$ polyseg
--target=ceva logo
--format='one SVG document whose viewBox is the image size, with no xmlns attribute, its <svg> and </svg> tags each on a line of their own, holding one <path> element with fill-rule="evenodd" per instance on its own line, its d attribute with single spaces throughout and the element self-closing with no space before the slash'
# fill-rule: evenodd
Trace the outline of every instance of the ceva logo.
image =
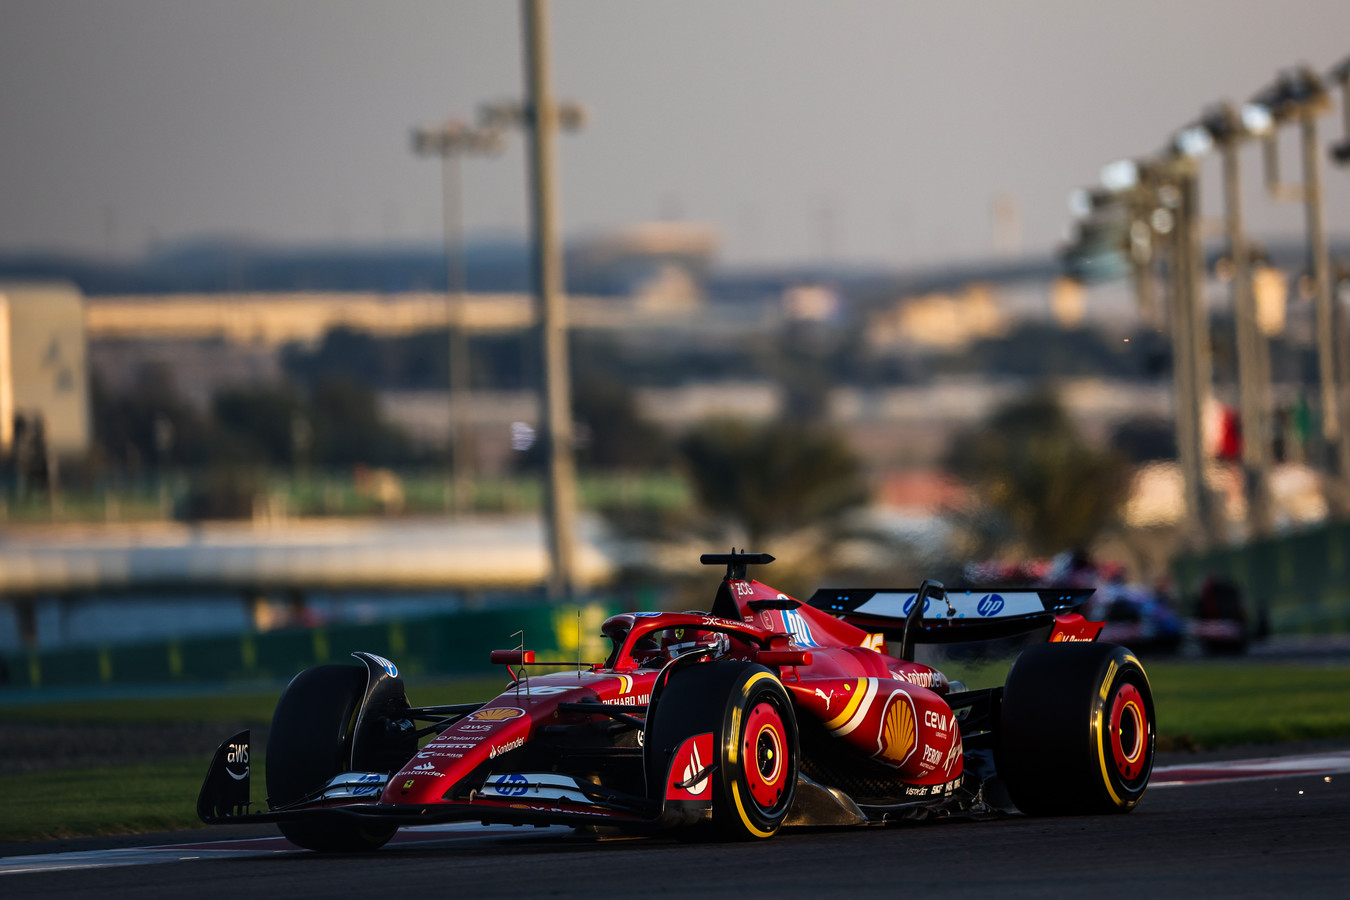
<svg viewBox="0 0 1350 900">
<path fill-rule="evenodd" d="M 1003 609 L 1005 605 L 1005 600 L 999 594 L 989 594 L 981 598 L 977 605 L 977 611 L 980 616 L 985 617 L 997 616 Z"/>
</svg>

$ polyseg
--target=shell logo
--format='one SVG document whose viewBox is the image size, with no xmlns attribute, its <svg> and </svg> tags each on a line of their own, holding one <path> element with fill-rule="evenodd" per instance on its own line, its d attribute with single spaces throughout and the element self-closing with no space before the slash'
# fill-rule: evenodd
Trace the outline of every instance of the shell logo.
<svg viewBox="0 0 1350 900">
<path fill-rule="evenodd" d="M 881 736 L 881 756 L 898 766 L 906 761 L 913 752 L 916 744 L 916 724 L 914 712 L 905 696 L 901 695 L 895 698 L 886 713 Z"/>
<path fill-rule="evenodd" d="M 469 714 L 466 718 L 472 720 L 497 722 L 517 718 L 525 715 L 524 710 L 510 707 L 497 707 L 479 710 Z"/>
</svg>

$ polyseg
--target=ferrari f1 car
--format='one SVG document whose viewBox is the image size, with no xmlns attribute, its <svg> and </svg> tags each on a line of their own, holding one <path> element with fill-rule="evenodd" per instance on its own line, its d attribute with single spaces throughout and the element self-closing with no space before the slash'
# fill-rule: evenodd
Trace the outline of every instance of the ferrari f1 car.
<svg viewBox="0 0 1350 900">
<path fill-rule="evenodd" d="M 704 832 L 730 839 L 768 839 L 782 827 L 858 825 L 960 815 L 1113 813 L 1131 811 L 1146 790 L 1154 754 L 1154 710 L 1148 680 L 1138 660 L 1123 647 L 1094 642 L 1101 626 L 1075 612 L 1091 590 L 1017 590 L 949 593 L 934 581 L 912 591 L 821 590 L 805 604 L 747 576 L 747 566 L 769 563 L 771 555 L 733 552 L 701 558 L 727 569 L 709 613 L 629 613 L 610 617 L 601 629 L 613 644 L 606 661 L 550 674 L 527 674 L 542 663 L 524 649 L 494 651 L 491 658 L 512 674 L 507 690 L 486 703 L 412 708 L 395 664 L 371 653 L 354 653 L 361 665 L 324 665 L 302 671 L 283 691 L 272 719 L 266 762 L 267 811 L 249 813 L 249 731 L 238 733 L 218 748 L 198 800 L 198 816 L 207 823 L 274 822 L 293 844 L 320 851 L 372 850 L 387 842 L 399 827 L 450 821 L 614 827 L 628 832 Z M 1047 639 L 1020 652 L 1001 687 L 971 690 L 914 659 L 919 643 L 990 640 L 1039 630 Z"/>
</svg>

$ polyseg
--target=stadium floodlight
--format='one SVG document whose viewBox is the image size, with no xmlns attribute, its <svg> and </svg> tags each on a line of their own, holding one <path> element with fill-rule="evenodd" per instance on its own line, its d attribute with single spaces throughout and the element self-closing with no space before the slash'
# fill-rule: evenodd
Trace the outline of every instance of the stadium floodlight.
<svg viewBox="0 0 1350 900">
<path fill-rule="evenodd" d="M 1202 124 L 1196 124 L 1183 129 L 1174 136 L 1172 143 L 1172 148 L 1177 154 L 1192 159 L 1197 159 L 1206 155 L 1214 148 L 1214 137 L 1209 128 Z"/>
<path fill-rule="evenodd" d="M 1338 83 L 1341 88 L 1341 96 L 1344 125 L 1344 139 L 1332 147 L 1331 155 L 1334 162 L 1341 166 L 1350 165 L 1350 58 L 1346 58 L 1328 73 L 1328 78 Z"/>
<path fill-rule="evenodd" d="M 1274 128 L 1274 117 L 1269 108 L 1261 104 L 1249 102 L 1244 104 L 1240 109 L 1239 116 L 1244 132 L 1248 135 L 1256 137 L 1263 136 L 1271 133 Z"/>
<path fill-rule="evenodd" d="M 1085 218 L 1092 213 L 1092 202 L 1090 192 L 1084 188 L 1075 188 L 1068 194 L 1068 207 L 1072 215 L 1076 218 Z"/>
<path fill-rule="evenodd" d="M 1101 169 L 1100 176 L 1100 182 L 1107 190 L 1115 192 L 1123 192 L 1135 188 L 1140 183 L 1140 165 L 1132 159 L 1123 159 L 1108 164 Z"/>
</svg>

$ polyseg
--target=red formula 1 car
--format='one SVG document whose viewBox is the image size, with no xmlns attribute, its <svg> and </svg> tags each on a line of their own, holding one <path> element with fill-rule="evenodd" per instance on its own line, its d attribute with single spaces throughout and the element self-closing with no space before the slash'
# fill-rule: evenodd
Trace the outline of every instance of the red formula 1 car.
<svg viewBox="0 0 1350 900">
<path fill-rule="evenodd" d="M 613 647 L 604 663 L 529 677 L 533 654 L 523 650 L 493 652 L 514 678 L 504 693 L 483 704 L 411 708 L 394 664 L 373 654 L 355 653 L 362 666 L 326 665 L 302 671 L 283 691 L 272 722 L 266 764 L 268 811 L 249 814 L 249 732 L 238 733 L 217 750 L 197 804 L 205 823 L 275 822 L 292 843 L 316 850 L 369 850 L 383 845 L 400 826 L 459 820 L 617 827 L 634 833 L 697 829 L 734 839 L 768 838 L 785 825 L 854 825 L 952 815 L 1127 812 L 1137 804 L 1149 780 L 1154 750 L 1153 704 L 1145 671 L 1127 649 L 1093 642 L 1101 627 L 1072 611 L 1091 594 L 1086 590 L 1012 590 L 949 595 L 933 581 L 914 591 L 821 590 L 806 605 L 746 576 L 746 566 L 771 562 L 770 555 L 733 552 L 702 557 L 727 569 L 709 613 L 632 613 L 613 616 L 602 626 Z M 1049 638 L 1019 654 L 1002 687 L 970 691 L 914 658 L 915 644 L 993 639 L 1038 629 Z"/>
</svg>

